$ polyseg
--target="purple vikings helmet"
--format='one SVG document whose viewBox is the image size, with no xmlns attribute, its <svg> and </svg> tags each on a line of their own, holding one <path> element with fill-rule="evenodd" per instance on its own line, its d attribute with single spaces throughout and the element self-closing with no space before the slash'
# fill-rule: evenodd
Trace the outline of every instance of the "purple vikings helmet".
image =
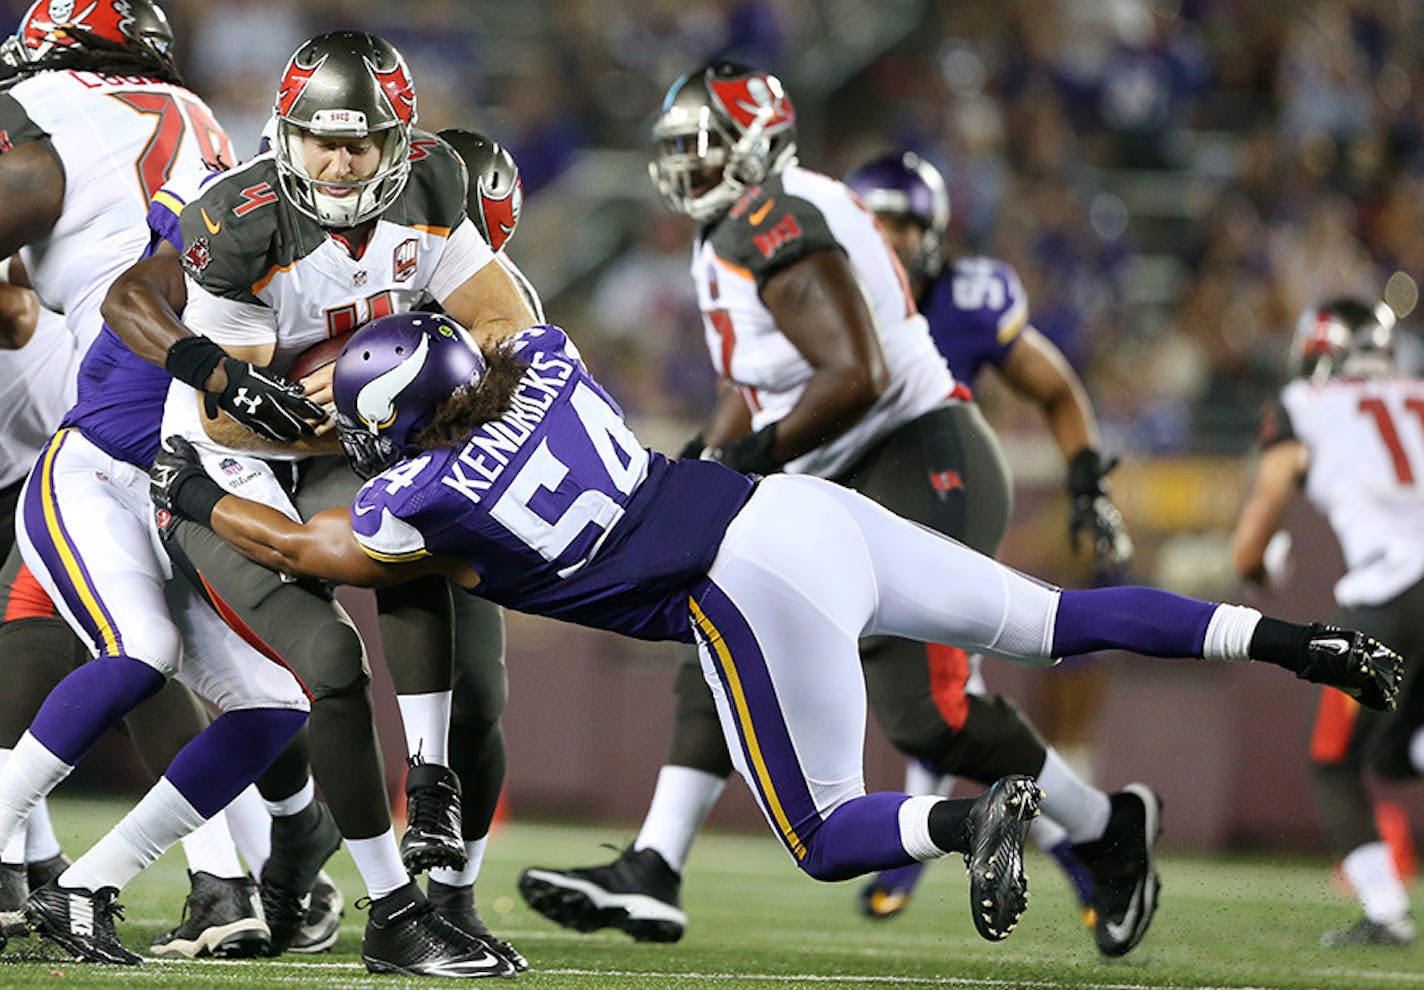
<svg viewBox="0 0 1424 990">
<path fill-rule="evenodd" d="M 466 330 L 446 315 L 410 312 L 378 318 L 354 333 L 336 361 L 333 380 L 338 432 L 348 460 L 357 473 L 367 480 L 417 452 L 414 440 L 417 433 L 431 422 L 438 407 L 460 389 L 476 384 L 487 370 L 481 352 Z"/>
<path fill-rule="evenodd" d="M 937 169 L 914 152 L 886 154 L 860 166 L 845 176 L 845 183 L 857 193 L 867 208 L 878 214 L 890 214 L 908 217 L 918 223 L 925 232 L 919 255 L 908 275 L 917 280 L 935 277 L 942 266 L 940 242 L 950 220 L 950 203 L 943 178 Z"/>
</svg>

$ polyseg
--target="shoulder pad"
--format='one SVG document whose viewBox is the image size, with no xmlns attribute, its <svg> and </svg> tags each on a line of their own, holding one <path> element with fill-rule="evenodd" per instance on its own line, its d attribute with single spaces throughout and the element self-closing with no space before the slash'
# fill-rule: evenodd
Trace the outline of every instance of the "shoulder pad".
<svg viewBox="0 0 1424 990">
<path fill-rule="evenodd" d="M 8 92 L 2 92 L 0 96 L 0 153 L 7 151 L 15 146 L 32 141 L 47 139 L 50 135 L 32 120 L 23 105 Z"/>
<path fill-rule="evenodd" d="M 773 275 L 814 252 L 831 249 L 844 251 L 832 234 L 824 214 L 810 201 L 787 193 L 777 176 L 748 191 L 710 231 L 709 238 L 719 258 L 750 272 L 760 286 Z"/>
<path fill-rule="evenodd" d="M 427 132 L 417 130 L 412 133 L 410 157 L 410 176 L 400 196 L 381 217 L 391 222 L 413 227 L 429 227 L 452 230 L 465 218 L 467 182 L 465 164 L 443 140 Z"/>
</svg>

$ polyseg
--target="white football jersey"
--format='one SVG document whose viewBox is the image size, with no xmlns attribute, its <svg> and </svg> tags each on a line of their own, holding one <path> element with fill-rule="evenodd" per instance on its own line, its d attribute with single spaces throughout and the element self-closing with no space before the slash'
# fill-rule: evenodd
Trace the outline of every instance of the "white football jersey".
<svg viewBox="0 0 1424 990">
<path fill-rule="evenodd" d="M 137 77 L 117 77 L 77 71 L 46 71 L 16 83 L 0 95 L 0 139 L 13 144 L 47 135 L 62 163 L 66 179 L 62 215 L 47 238 L 20 251 L 31 281 L 46 307 L 62 313 L 82 352 L 99 332 L 102 322 L 99 308 L 112 280 L 140 258 L 149 241 L 145 218 L 150 200 L 167 181 L 236 163 L 228 139 L 207 106 L 188 89 Z"/>
<path fill-rule="evenodd" d="M 410 311 L 429 296 L 441 301 L 495 257 L 464 213 L 464 168 L 445 144 L 418 132 L 412 143 L 412 174 L 400 196 L 383 212 L 357 256 L 341 241 L 279 196 L 275 157 L 269 153 L 200 185 L 169 185 L 155 198 L 155 230 L 178 243 L 157 208 L 166 207 L 177 218 L 188 296 L 183 320 L 190 329 L 228 347 L 275 345 L 270 367 L 282 374 L 302 350 L 388 314 Z M 209 440 L 199 418 L 197 394 L 188 386 L 174 381 L 165 408 L 163 435 L 179 432 L 210 452 L 235 453 Z"/>
<path fill-rule="evenodd" d="M 904 273 L 874 218 L 840 181 L 793 165 L 747 193 L 724 217 L 701 235 L 694 246 L 692 271 L 712 362 L 721 375 L 739 387 L 751 411 L 754 431 L 782 419 L 798 401 L 813 370 L 790 340 L 781 333 L 759 294 L 765 279 L 817 250 L 841 250 L 846 254 L 875 321 L 891 382 L 879 401 L 846 433 L 784 465 L 787 472 L 832 476 L 847 468 L 880 437 L 945 402 L 955 390 L 955 382 L 911 296 Z"/>
<path fill-rule="evenodd" d="M 1282 391 L 1281 402 L 1292 432 L 1310 451 L 1305 489 L 1309 500 L 1326 516 L 1342 548 L 1348 572 L 1335 585 L 1335 597 L 1342 606 L 1382 604 L 1424 577 L 1424 379 L 1400 378 L 1333 379 L 1320 383 L 1294 380 Z"/>
<path fill-rule="evenodd" d="M 22 348 L 15 350 L 0 349 L 0 489 L 21 481 L 30 469 L 41 448 L 58 428 L 65 411 L 73 404 L 76 396 L 76 371 L 81 355 L 65 325 L 64 317 L 41 307 L 35 334 Z"/>
</svg>

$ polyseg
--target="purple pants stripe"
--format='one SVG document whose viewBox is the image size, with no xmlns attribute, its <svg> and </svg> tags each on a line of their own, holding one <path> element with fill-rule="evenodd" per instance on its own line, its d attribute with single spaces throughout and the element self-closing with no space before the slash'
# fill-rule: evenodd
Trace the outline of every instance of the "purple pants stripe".
<svg viewBox="0 0 1424 990">
<path fill-rule="evenodd" d="M 728 700 L 747 767 L 752 771 L 750 783 L 789 851 L 800 862 L 807 854 L 806 838 L 823 823 L 805 781 L 805 775 L 795 751 L 759 643 L 737 606 L 713 583 L 706 580 L 689 600 L 693 621 L 707 645 Z"/>
<path fill-rule="evenodd" d="M 69 535 L 54 491 L 54 466 L 58 453 L 73 430 L 63 428 L 53 437 L 41 455 L 37 468 L 38 476 L 28 485 L 23 509 L 27 534 L 43 560 L 70 611 L 81 624 L 101 655 L 119 656 L 124 654 L 123 645 L 118 629 L 92 580 Z"/>
</svg>

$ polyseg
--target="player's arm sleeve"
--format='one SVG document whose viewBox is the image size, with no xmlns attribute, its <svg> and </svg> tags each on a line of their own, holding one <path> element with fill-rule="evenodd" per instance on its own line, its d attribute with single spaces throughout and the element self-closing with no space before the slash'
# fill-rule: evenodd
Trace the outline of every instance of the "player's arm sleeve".
<svg viewBox="0 0 1424 990">
<path fill-rule="evenodd" d="M 362 488 L 353 500 L 350 510 L 352 528 L 359 546 L 370 558 L 383 563 L 403 563 L 429 556 L 424 536 L 418 528 L 395 514 L 379 495 L 379 485 L 384 484 L 379 476 Z"/>
<path fill-rule="evenodd" d="M 1263 451 L 1285 442 L 1299 440 L 1284 402 L 1279 399 L 1270 403 L 1263 414 L 1262 421 L 1258 434 L 1258 445 Z"/>
<path fill-rule="evenodd" d="M 11 93 L 0 94 L 0 152 L 7 151 L 11 148 L 27 142 L 46 139 L 50 137 L 49 133 L 33 121 L 23 105 Z"/>
<path fill-rule="evenodd" d="M 438 300 L 444 301 L 460 286 L 495 259 L 494 253 L 480 235 L 472 222 L 466 216 L 450 232 L 430 280 L 429 291 Z"/>
<path fill-rule="evenodd" d="M 183 321 L 194 333 L 206 336 L 223 346 L 242 347 L 275 344 L 277 337 L 277 323 L 275 311 L 262 304 L 232 299 L 213 293 L 188 274 L 186 279 L 187 291 L 187 303 L 183 313 Z"/>
</svg>

